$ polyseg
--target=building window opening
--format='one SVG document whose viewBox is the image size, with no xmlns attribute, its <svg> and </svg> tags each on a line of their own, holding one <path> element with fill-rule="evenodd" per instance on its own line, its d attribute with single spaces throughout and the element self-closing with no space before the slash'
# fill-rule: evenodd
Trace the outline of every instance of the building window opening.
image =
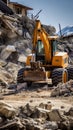
<svg viewBox="0 0 73 130">
<path fill-rule="evenodd" d="M 21 14 L 22 13 L 21 8 L 17 8 L 16 11 L 17 14 Z"/>
</svg>

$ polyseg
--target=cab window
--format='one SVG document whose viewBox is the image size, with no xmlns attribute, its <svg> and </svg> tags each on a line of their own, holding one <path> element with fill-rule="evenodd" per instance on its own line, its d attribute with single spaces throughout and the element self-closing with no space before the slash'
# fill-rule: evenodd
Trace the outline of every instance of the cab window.
<svg viewBox="0 0 73 130">
<path fill-rule="evenodd" d="M 38 40 L 37 47 L 37 54 L 39 55 L 43 55 L 44 53 L 44 46 L 41 40 Z"/>
</svg>

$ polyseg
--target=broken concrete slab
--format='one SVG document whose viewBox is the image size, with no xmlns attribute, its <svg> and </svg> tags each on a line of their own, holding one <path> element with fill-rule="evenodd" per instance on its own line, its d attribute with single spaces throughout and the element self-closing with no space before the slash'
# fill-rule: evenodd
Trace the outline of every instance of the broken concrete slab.
<svg viewBox="0 0 73 130">
<path fill-rule="evenodd" d="M 65 111 L 65 115 L 70 116 L 72 116 L 73 118 L 73 107 L 71 107 L 66 113 Z"/>
<path fill-rule="evenodd" d="M 15 46 L 11 45 L 7 45 L 6 50 L 7 51 L 11 52 L 15 52 L 16 51 Z"/>
<path fill-rule="evenodd" d="M 14 46 L 9 45 L 5 47 L 2 51 L 0 56 L 2 60 L 6 60 L 11 54 L 11 53 L 16 51 L 16 50 Z"/>
<path fill-rule="evenodd" d="M 2 94 L 1 93 L 1 89 L 0 92 L 0 100 L 3 100 L 4 98 Z M 1 86 L 0 85 L 0 87 L 1 87 Z"/>
<path fill-rule="evenodd" d="M 5 60 L 9 57 L 12 52 L 9 52 L 5 50 L 7 49 L 3 49 L 0 56 L 1 58 L 1 59 Z"/>
<path fill-rule="evenodd" d="M 52 109 L 52 104 L 50 103 L 41 103 L 40 102 L 39 107 L 43 109 L 50 110 Z"/>
<path fill-rule="evenodd" d="M 0 82 L 4 83 L 6 86 L 9 86 L 7 85 L 13 81 L 12 75 L 8 72 L 2 67 L 0 67 Z"/>
<path fill-rule="evenodd" d="M 25 106 L 20 108 L 20 110 L 23 114 L 25 117 L 31 117 L 31 116 L 34 112 L 35 107 L 31 106 L 28 102 Z"/>
<path fill-rule="evenodd" d="M 46 129 L 49 130 L 58 130 L 58 124 L 56 122 L 52 121 L 53 122 L 49 121 L 46 121 L 43 125 L 44 130 Z"/>
<path fill-rule="evenodd" d="M 41 119 L 46 120 L 48 117 L 49 110 L 44 109 L 37 107 L 36 106 L 34 113 L 32 115 L 33 118 L 43 118 Z"/>
<path fill-rule="evenodd" d="M 18 71 L 22 66 L 15 64 L 11 62 L 7 62 L 9 63 L 5 66 L 5 68 L 7 71 L 8 72 L 12 75 L 13 84 L 14 83 L 16 83 L 17 79 L 17 75 Z"/>
<path fill-rule="evenodd" d="M 3 60 L 0 59 L 0 66 L 3 67 L 7 65 L 7 62 Z"/>
<path fill-rule="evenodd" d="M 57 121 L 62 121 L 62 117 L 60 111 L 57 109 L 53 109 L 53 110 L 48 113 L 48 114 L 50 121 L 54 121 L 59 122 Z"/>
<path fill-rule="evenodd" d="M 64 96 L 71 96 L 73 91 L 73 80 L 71 80 L 65 83 L 60 83 L 53 89 L 51 93 L 51 97 Z"/>
<path fill-rule="evenodd" d="M 13 118 L 15 115 L 16 111 L 12 106 L 8 104 L 3 101 L 0 101 L 0 114 L 5 117 L 8 118 Z"/>
<path fill-rule="evenodd" d="M 21 54 L 20 56 L 19 54 L 18 62 L 25 63 L 26 63 L 26 61 L 27 57 L 25 55 Z"/>
<path fill-rule="evenodd" d="M 59 128 L 62 130 L 70 130 L 70 122 L 67 120 L 68 121 L 60 122 Z"/>
</svg>

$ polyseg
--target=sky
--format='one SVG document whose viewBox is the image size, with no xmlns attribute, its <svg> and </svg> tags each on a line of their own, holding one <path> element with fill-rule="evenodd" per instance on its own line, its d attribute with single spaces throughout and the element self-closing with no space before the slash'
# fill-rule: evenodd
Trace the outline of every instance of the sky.
<svg viewBox="0 0 73 130">
<path fill-rule="evenodd" d="M 61 24 L 61 28 L 63 28 L 70 25 L 73 25 L 73 0 L 10 0 L 12 1 L 20 3 L 25 5 L 26 6 L 33 8 L 33 11 L 29 11 L 31 15 L 32 14 L 35 15 L 39 12 L 38 11 L 42 9 L 42 11 L 39 16 L 39 20 L 40 20 L 42 24 L 51 25 L 55 27 L 57 32 L 59 31 L 59 24 Z"/>
</svg>

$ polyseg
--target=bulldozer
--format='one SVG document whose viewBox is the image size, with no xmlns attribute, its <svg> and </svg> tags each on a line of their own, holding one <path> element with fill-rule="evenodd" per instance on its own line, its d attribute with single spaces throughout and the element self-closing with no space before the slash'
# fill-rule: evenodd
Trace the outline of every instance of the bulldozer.
<svg viewBox="0 0 73 130">
<path fill-rule="evenodd" d="M 50 36 L 45 30 L 41 24 L 40 20 L 36 20 L 36 23 L 33 35 L 33 43 L 32 54 L 31 54 L 27 57 L 26 66 L 23 68 L 19 70 L 17 77 L 17 83 L 22 83 L 27 82 L 27 84 L 28 86 L 32 84 L 33 83 L 45 83 L 49 84 L 50 80 L 53 85 L 56 85 L 61 82 L 61 83 L 65 83 L 69 80 L 73 78 L 73 66 L 69 66 L 68 60 L 69 58 L 67 52 L 58 52 L 57 50 L 58 38 L 57 34 L 56 36 Z"/>
</svg>

